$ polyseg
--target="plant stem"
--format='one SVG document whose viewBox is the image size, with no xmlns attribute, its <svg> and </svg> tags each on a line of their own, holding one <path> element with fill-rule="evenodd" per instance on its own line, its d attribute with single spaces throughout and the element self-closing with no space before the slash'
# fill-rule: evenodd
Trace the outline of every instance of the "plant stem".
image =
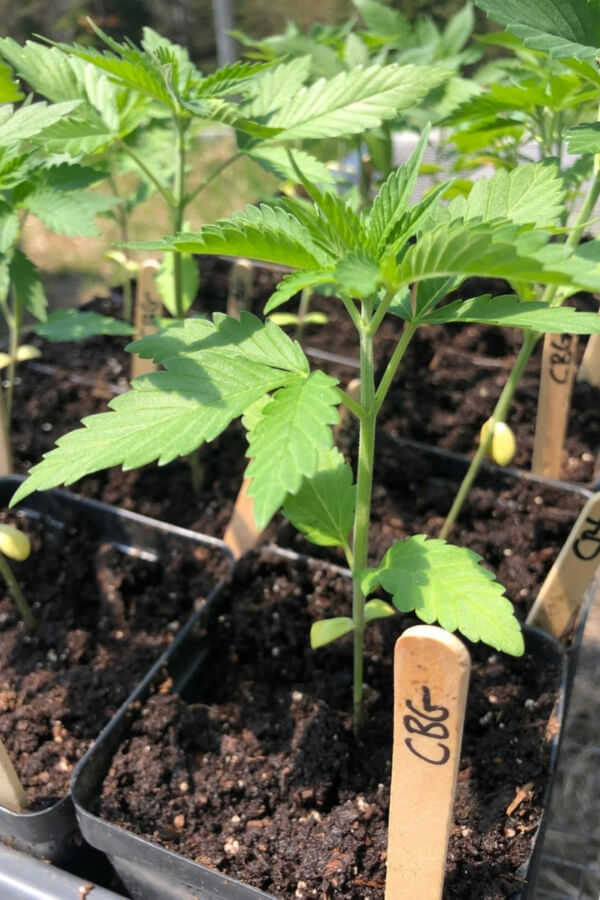
<svg viewBox="0 0 600 900">
<path fill-rule="evenodd" d="M 363 662 L 365 619 L 364 615 L 365 597 L 356 574 L 367 567 L 369 530 L 374 462 L 375 430 L 375 396 L 373 350 L 373 336 L 369 330 L 370 308 L 363 302 L 362 307 L 362 325 L 360 333 L 360 371 L 361 393 L 360 402 L 365 414 L 359 419 L 359 445 L 357 475 L 356 504 L 353 532 L 353 548 L 354 566 L 352 616 L 354 624 L 353 703 L 355 732 L 360 728 L 363 709 Z"/>
<path fill-rule="evenodd" d="M 384 401 L 392 381 L 399 365 L 408 345 L 418 326 L 412 323 L 407 322 L 400 339 L 386 367 L 385 371 L 377 388 L 374 400 L 375 402 L 375 413 L 378 413 Z"/>
<path fill-rule="evenodd" d="M 527 332 L 524 336 L 523 342 L 516 361 L 498 400 L 491 417 L 491 423 L 505 421 L 523 370 L 528 361 L 535 346 L 541 336 L 539 332 Z M 447 538 L 461 510 L 472 484 L 476 477 L 487 452 L 493 436 L 493 427 L 489 427 L 486 438 L 481 441 L 465 475 L 440 532 L 439 537 L 443 539 Z"/>
<path fill-rule="evenodd" d="M 10 593 L 11 593 L 26 627 L 30 630 L 35 627 L 35 618 L 31 609 L 24 597 L 18 583 L 11 570 L 4 556 L 0 553 L 0 575 L 4 580 Z"/>
<path fill-rule="evenodd" d="M 242 152 L 238 151 L 232 156 L 227 159 L 216 168 L 205 181 L 200 184 L 184 198 L 186 206 L 215 179 L 219 175 L 229 166 L 243 156 Z"/>
<path fill-rule="evenodd" d="M 310 308 L 310 303 L 313 292 L 311 288 L 304 288 L 301 293 L 301 295 L 298 310 L 298 319 L 295 331 L 295 339 L 299 342 L 302 338 L 305 324 L 305 320 Z"/>
<path fill-rule="evenodd" d="M 185 162 L 185 127 L 182 121 L 176 120 L 175 164 L 174 166 L 175 174 L 173 190 L 172 228 L 173 236 L 182 231 L 186 200 L 184 194 Z M 173 278 L 173 283 L 175 303 L 175 316 L 179 319 L 184 318 L 182 275 L 182 255 L 177 251 L 174 255 Z"/>
<path fill-rule="evenodd" d="M 123 139 L 119 139 L 118 144 L 134 161 L 160 194 L 162 195 L 169 207 L 173 207 L 173 199 L 169 191 L 162 185 L 158 179 L 135 152 L 127 144 Z"/>
</svg>

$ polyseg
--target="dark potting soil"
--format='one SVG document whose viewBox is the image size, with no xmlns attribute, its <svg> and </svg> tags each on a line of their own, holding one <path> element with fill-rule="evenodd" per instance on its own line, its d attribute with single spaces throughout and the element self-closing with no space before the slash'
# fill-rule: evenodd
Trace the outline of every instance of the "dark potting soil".
<svg viewBox="0 0 600 900">
<path fill-rule="evenodd" d="M 143 708 L 113 760 L 103 788 L 99 813 L 105 818 L 189 858 L 240 879 L 282 900 L 383 900 L 392 733 L 392 648 L 396 637 L 413 620 L 399 617 L 369 626 L 365 661 L 366 717 L 359 741 L 355 740 L 349 711 L 351 692 L 351 640 L 344 639 L 317 651 L 310 650 L 308 638 L 311 622 L 324 616 L 350 614 L 348 581 L 339 575 L 254 554 L 246 558 L 234 577 L 211 644 L 210 656 L 183 698 L 168 693 L 169 680 L 162 683 Z M 474 661 L 446 877 L 444 900 L 511 897 L 522 885 L 519 868 L 526 862 L 539 818 L 549 762 L 549 738 L 558 677 L 557 666 L 528 657 L 513 659 L 478 646 L 471 648 Z"/>
<path fill-rule="evenodd" d="M 33 810 L 48 807 L 67 793 L 72 770 L 106 723 L 172 640 L 175 633 L 225 573 L 224 560 L 212 549 L 166 539 L 164 555 L 155 561 L 124 554 L 100 539 L 92 527 L 80 519 L 69 521 L 63 529 L 18 513 L 7 518 L 29 534 L 33 550 L 27 562 L 10 564 L 37 619 L 35 630 L 27 632 L 4 585 L 0 591 L 0 734 L 27 792 Z"/>
</svg>

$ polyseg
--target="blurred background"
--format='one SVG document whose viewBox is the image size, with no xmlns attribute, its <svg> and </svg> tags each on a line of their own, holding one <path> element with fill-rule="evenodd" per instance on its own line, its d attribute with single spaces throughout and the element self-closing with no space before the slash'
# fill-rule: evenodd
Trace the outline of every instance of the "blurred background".
<svg viewBox="0 0 600 900">
<path fill-rule="evenodd" d="M 143 25 L 149 25 L 172 40 L 186 46 L 193 60 L 203 71 L 210 71 L 217 66 L 216 22 L 231 21 L 233 28 L 243 30 L 256 39 L 284 31 L 288 20 L 296 22 L 303 31 L 316 22 L 327 24 L 340 24 L 357 13 L 350 0 L 277 0 L 209 0 L 131 0 L 55 0 L 51 4 L 44 0 L 0 0 L 1 33 L 22 42 L 36 34 L 60 41 L 94 43 L 96 39 L 87 22 L 87 17 L 91 18 L 106 32 L 116 38 L 128 37 L 138 43 Z M 432 15 L 441 25 L 464 5 L 464 0 L 393 0 L 389 5 L 413 19 L 420 14 Z M 478 11 L 476 31 L 486 30 L 486 17 Z"/>
</svg>

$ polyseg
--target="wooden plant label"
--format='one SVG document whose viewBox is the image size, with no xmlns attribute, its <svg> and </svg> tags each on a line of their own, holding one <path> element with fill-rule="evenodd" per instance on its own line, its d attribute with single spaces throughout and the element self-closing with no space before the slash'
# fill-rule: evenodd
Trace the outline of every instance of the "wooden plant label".
<svg viewBox="0 0 600 900">
<path fill-rule="evenodd" d="M 254 264 L 248 260 L 244 259 L 239 259 L 231 269 L 229 291 L 227 301 L 227 314 L 238 319 L 242 310 L 249 311 L 252 305 L 254 281 Z"/>
<path fill-rule="evenodd" d="M 536 474 L 559 479 L 561 470 L 561 458 L 565 435 L 575 372 L 575 357 L 577 346 L 577 336 L 566 334 L 546 334 L 543 349 L 541 376 L 532 463 L 532 471 Z"/>
<path fill-rule="evenodd" d="M 470 658 L 467 649 L 457 637 L 438 627 L 421 625 L 409 629 L 396 641 L 394 666 L 394 732 L 385 900 L 439 900 L 442 896 L 448 840 L 451 826 L 470 669 Z"/>
<path fill-rule="evenodd" d="M 543 584 L 527 619 L 527 623 L 539 627 L 557 637 L 561 636 L 579 606 L 600 562 L 600 491 L 588 500 Z"/>
<path fill-rule="evenodd" d="M 141 264 L 138 276 L 135 309 L 135 329 L 137 338 L 156 332 L 156 327 L 153 320 L 162 314 L 162 304 L 155 278 L 160 265 L 157 260 L 150 259 L 145 261 Z M 138 354 L 132 354 L 131 365 L 131 379 L 156 370 L 156 365 L 152 360 L 139 358 Z"/>
<path fill-rule="evenodd" d="M 9 436 L 9 431 L 6 420 L 6 412 L 2 395 L 0 392 L 0 476 L 8 475 L 12 474 L 12 455 Z"/>
<path fill-rule="evenodd" d="M 260 528 L 256 525 L 253 514 L 253 502 L 247 491 L 251 479 L 244 479 L 236 500 L 231 517 L 223 538 L 236 559 L 255 546 L 261 534 Z"/>
<path fill-rule="evenodd" d="M 16 812 L 26 809 L 28 803 L 27 796 L 2 741 L 0 741 L 0 804 L 6 808 Z"/>
<path fill-rule="evenodd" d="M 577 381 L 585 381 L 596 387 L 600 386 L 600 334 L 593 334 L 589 338 L 577 376 Z"/>
</svg>

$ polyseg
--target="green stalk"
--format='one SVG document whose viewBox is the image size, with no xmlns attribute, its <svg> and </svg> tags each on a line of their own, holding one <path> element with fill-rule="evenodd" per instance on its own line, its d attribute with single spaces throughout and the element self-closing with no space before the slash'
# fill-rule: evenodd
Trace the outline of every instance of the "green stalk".
<svg viewBox="0 0 600 900">
<path fill-rule="evenodd" d="M 174 236 L 182 231 L 186 199 L 184 193 L 185 163 L 185 128 L 181 120 L 176 120 L 175 166 L 175 174 L 173 194 L 172 221 L 172 230 Z M 175 312 L 176 318 L 180 319 L 184 318 L 182 278 L 182 258 L 180 252 L 174 254 L 173 282 L 175 302 Z"/>
<path fill-rule="evenodd" d="M 364 414 L 359 421 L 359 446 L 357 472 L 356 505 L 353 530 L 353 543 L 354 573 L 363 570 L 367 567 L 369 530 L 374 463 L 375 435 L 375 398 L 373 336 L 369 331 L 370 309 L 364 302 L 362 308 L 362 326 L 360 332 L 360 371 L 361 393 L 360 401 Z M 353 696 L 354 724 L 355 732 L 359 729 L 362 721 L 363 705 L 363 663 L 365 618 L 364 614 L 365 596 L 358 579 L 354 574 L 353 585 L 352 618 L 354 623 Z"/>
<path fill-rule="evenodd" d="M 540 336 L 539 332 L 527 332 L 525 336 L 515 364 L 497 402 L 491 417 L 492 424 L 505 421 L 524 368 L 527 363 Z M 460 512 L 473 483 L 485 458 L 493 436 L 493 427 L 489 427 L 486 439 L 482 439 L 465 475 L 448 514 L 440 531 L 439 537 L 443 539 L 447 538 Z"/>
<path fill-rule="evenodd" d="M 35 618 L 31 609 L 24 597 L 18 583 L 11 570 L 4 556 L 0 553 L 0 575 L 4 580 L 17 606 L 26 627 L 30 630 L 35 627 Z"/>
<path fill-rule="evenodd" d="M 301 293 L 301 295 L 298 310 L 298 319 L 295 331 L 295 338 L 298 342 L 302 339 L 305 323 L 305 319 L 310 309 L 310 302 L 312 297 L 313 291 L 311 288 L 304 288 Z"/>
</svg>

